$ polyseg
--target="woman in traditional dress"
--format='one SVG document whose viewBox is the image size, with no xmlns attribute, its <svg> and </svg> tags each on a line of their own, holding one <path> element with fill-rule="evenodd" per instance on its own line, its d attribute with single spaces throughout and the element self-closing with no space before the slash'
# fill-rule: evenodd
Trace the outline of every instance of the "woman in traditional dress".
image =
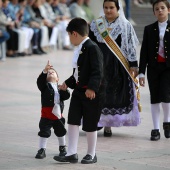
<svg viewBox="0 0 170 170">
<path fill-rule="evenodd" d="M 111 127 L 130 126 L 137 126 L 140 122 L 140 116 L 138 108 L 138 103 L 136 93 L 136 87 L 134 77 L 136 77 L 138 68 L 136 52 L 136 47 L 139 43 L 138 39 L 132 26 L 129 21 L 125 18 L 122 6 L 118 0 L 104 0 L 103 5 L 104 15 L 99 18 L 91 23 L 90 27 L 90 31 L 89 35 L 91 39 L 97 43 L 103 53 L 104 57 L 104 75 L 103 82 L 101 86 L 103 91 L 104 96 L 103 105 L 100 120 L 98 126 L 100 127 L 104 127 L 104 136 L 108 137 L 112 136 Z M 118 52 L 120 49 L 120 53 Z"/>
</svg>

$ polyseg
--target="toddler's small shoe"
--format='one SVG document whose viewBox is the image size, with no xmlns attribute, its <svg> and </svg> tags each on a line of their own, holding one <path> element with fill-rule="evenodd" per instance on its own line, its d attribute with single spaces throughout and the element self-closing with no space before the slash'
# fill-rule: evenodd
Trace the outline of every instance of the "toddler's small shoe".
<svg viewBox="0 0 170 170">
<path fill-rule="evenodd" d="M 159 129 L 154 129 L 151 131 L 151 135 L 150 140 L 152 141 L 156 141 L 160 139 L 160 134 Z"/>
<path fill-rule="evenodd" d="M 40 159 L 42 159 L 46 157 L 45 150 L 44 148 L 40 148 L 42 149 L 38 150 L 38 152 L 35 157 L 35 158 Z"/>
<path fill-rule="evenodd" d="M 67 154 L 66 147 L 67 146 L 59 146 L 59 153 L 60 151 L 59 156 L 65 156 Z"/>
<path fill-rule="evenodd" d="M 82 164 L 90 164 L 98 162 L 97 161 L 97 156 L 95 155 L 93 159 L 92 156 L 88 154 L 84 157 L 83 158 L 81 161 Z"/>
</svg>

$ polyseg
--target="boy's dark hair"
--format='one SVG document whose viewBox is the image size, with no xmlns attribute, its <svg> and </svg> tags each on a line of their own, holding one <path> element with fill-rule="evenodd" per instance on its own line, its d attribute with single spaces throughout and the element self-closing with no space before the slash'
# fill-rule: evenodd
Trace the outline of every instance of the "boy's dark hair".
<svg viewBox="0 0 170 170">
<path fill-rule="evenodd" d="M 118 0 L 104 0 L 103 5 L 103 9 L 104 7 L 104 3 L 107 2 L 114 2 L 117 9 L 118 11 L 120 8 Z"/>
<path fill-rule="evenodd" d="M 154 1 L 152 5 L 153 7 L 153 12 L 154 10 L 155 5 L 161 2 L 163 2 L 169 10 L 170 6 L 170 5 L 168 1 L 166 0 L 158 0 Z"/>
<path fill-rule="evenodd" d="M 87 23 L 84 19 L 80 18 L 77 17 L 77 18 L 72 19 L 69 23 L 66 29 L 66 31 L 71 33 L 71 35 L 73 31 L 74 31 L 81 35 L 81 36 L 85 36 L 89 34 L 89 28 Z"/>
</svg>

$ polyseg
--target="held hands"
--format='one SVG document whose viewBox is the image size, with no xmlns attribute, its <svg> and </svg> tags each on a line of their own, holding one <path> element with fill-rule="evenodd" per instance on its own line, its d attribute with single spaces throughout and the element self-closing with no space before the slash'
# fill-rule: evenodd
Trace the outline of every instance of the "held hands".
<svg viewBox="0 0 170 170">
<path fill-rule="evenodd" d="M 136 67 L 130 67 L 130 70 L 129 71 L 131 75 L 135 78 L 137 77 L 138 73 L 138 68 Z"/>
<path fill-rule="evenodd" d="M 49 59 L 47 63 L 47 64 L 44 69 L 44 72 L 47 73 L 49 69 L 53 68 L 53 66 L 49 63 Z"/>
<path fill-rule="evenodd" d="M 145 77 L 141 77 L 140 79 L 139 77 L 139 83 L 143 88 L 145 85 Z"/>
<path fill-rule="evenodd" d="M 92 100 L 93 99 L 95 98 L 95 92 L 93 90 L 87 89 L 85 93 L 86 97 Z"/>
<path fill-rule="evenodd" d="M 68 87 L 64 81 L 63 84 L 58 86 L 60 90 L 66 91 L 66 90 Z"/>
</svg>

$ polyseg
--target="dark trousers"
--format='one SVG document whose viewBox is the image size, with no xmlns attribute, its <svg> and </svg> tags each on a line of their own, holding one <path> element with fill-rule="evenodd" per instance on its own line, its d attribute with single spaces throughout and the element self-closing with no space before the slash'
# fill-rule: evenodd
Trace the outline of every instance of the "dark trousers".
<svg viewBox="0 0 170 170">
<path fill-rule="evenodd" d="M 131 12 L 130 4 L 131 6 L 130 2 L 131 4 L 130 0 L 125 0 L 125 6 L 126 4 L 125 9 L 125 17 L 128 19 L 132 18 L 131 17 L 131 13 L 130 10 Z"/>
<path fill-rule="evenodd" d="M 2 35 L 0 37 L 0 43 L 2 43 L 8 40 L 10 37 L 9 33 L 6 31 L 2 31 Z"/>
<path fill-rule="evenodd" d="M 7 48 L 8 50 L 17 51 L 18 49 L 18 33 L 7 27 L 7 30 L 10 35 L 10 37 L 7 41 Z"/>
<path fill-rule="evenodd" d="M 55 120 L 45 119 L 47 118 L 41 118 L 39 124 L 40 132 L 39 130 L 38 134 L 40 137 L 49 138 L 51 135 L 51 128 L 55 129 L 54 130 L 54 132 L 57 137 L 61 137 L 65 135 L 66 134 L 66 130 L 64 126 L 65 124 L 65 119 L 63 118 Z"/>
<path fill-rule="evenodd" d="M 147 70 L 147 75 L 149 87 L 151 99 L 151 104 L 154 104 L 162 102 L 169 103 L 170 101 L 170 68 L 167 68 L 165 63 L 158 63 L 156 67 L 148 67 Z"/>
<path fill-rule="evenodd" d="M 92 132 L 97 130 L 97 125 L 100 118 L 101 112 L 100 102 L 100 98 L 97 94 L 95 99 L 91 100 L 85 96 L 85 90 L 80 91 L 76 89 L 75 89 L 72 94 L 69 110 L 68 117 L 68 124 L 75 125 L 81 125 L 81 119 L 82 121 L 82 130 L 86 131 L 87 132 Z"/>
<path fill-rule="evenodd" d="M 34 33 L 33 36 L 32 41 L 32 45 L 35 46 L 39 47 L 40 42 L 40 38 L 41 30 L 36 28 L 33 28 Z"/>
</svg>

